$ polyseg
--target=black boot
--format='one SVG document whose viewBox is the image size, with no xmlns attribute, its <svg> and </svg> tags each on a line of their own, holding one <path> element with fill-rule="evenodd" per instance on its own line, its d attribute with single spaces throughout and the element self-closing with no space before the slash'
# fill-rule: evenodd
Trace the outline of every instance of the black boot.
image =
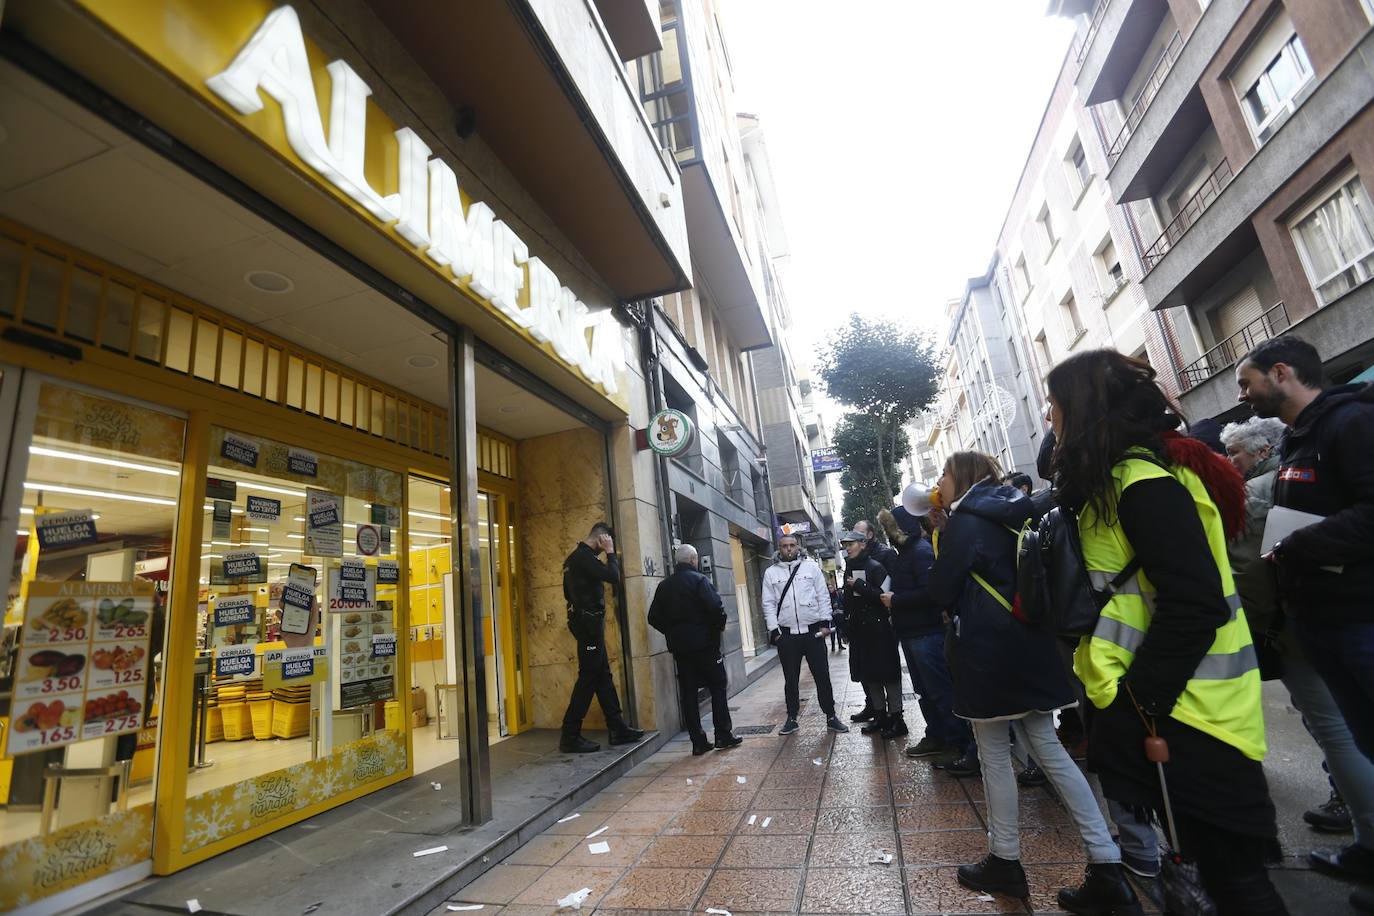
<svg viewBox="0 0 1374 916">
<path fill-rule="evenodd" d="M 907 736 L 909 732 L 902 715 L 891 715 L 888 719 L 888 723 L 881 732 L 881 737 L 886 740 L 891 740 Z"/>
<path fill-rule="evenodd" d="M 644 736 L 644 730 L 632 728 L 628 726 L 623 727 L 610 733 L 609 744 L 613 746 L 638 743 Z"/>
<path fill-rule="evenodd" d="M 998 893 L 1023 899 L 1030 895 L 1025 873 L 1019 860 L 1003 859 L 988 853 L 980 862 L 970 865 L 960 866 L 957 870 L 957 880 L 964 887 L 986 893 Z"/>
<path fill-rule="evenodd" d="M 714 746 L 710 739 L 708 739 L 704 732 L 698 735 L 691 735 L 692 751 L 692 756 L 700 756 L 712 750 Z"/>
<path fill-rule="evenodd" d="M 743 743 L 743 738 L 732 733 L 727 733 L 716 736 L 714 747 L 718 750 L 723 750 L 737 747 Z"/>
<path fill-rule="evenodd" d="M 1084 882 L 1078 887 L 1061 889 L 1057 895 L 1059 906 L 1066 911 L 1081 916 L 1141 916 L 1143 909 L 1134 891 L 1126 879 L 1124 870 L 1119 863 L 1100 863 L 1087 865 Z"/>
<path fill-rule="evenodd" d="M 878 713 L 869 706 L 867 704 L 864 709 L 859 712 L 850 716 L 850 722 L 868 722 L 873 720 Z"/>
<path fill-rule="evenodd" d="M 868 735 L 879 734 L 886 728 L 890 717 L 885 713 L 875 713 L 874 718 L 861 728 L 861 734 Z"/>
<path fill-rule="evenodd" d="M 579 734 L 569 734 L 565 733 L 560 737 L 559 750 L 565 753 L 592 753 L 600 750 L 600 745 L 583 737 Z"/>
</svg>

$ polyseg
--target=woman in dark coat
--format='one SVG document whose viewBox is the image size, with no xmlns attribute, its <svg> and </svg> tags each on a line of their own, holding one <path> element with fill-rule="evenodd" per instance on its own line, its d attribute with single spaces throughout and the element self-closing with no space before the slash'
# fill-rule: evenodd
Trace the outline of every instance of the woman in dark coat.
<svg viewBox="0 0 1374 916">
<path fill-rule="evenodd" d="M 1031 500 L 1017 489 L 1000 484 L 1003 475 L 993 458 L 973 451 L 952 454 L 938 483 L 941 503 L 949 512 L 928 590 L 936 603 L 951 610 L 948 656 L 954 683 L 954 713 L 972 722 L 981 761 L 987 799 L 990 853 L 981 862 L 958 868 L 958 881 L 969 889 L 1027 897 L 1029 888 L 1019 859 L 1018 798 L 1011 762 L 1009 731 L 1034 755 L 1076 822 L 1090 862 L 1084 887 L 1063 892 L 1084 906 L 1071 912 L 1138 914 L 1141 906 L 1123 875 L 1119 853 L 1087 781 L 1055 735 L 1053 711 L 1078 702 L 1051 632 L 1030 627 L 1015 615 L 1017 531 L 1032 518 Z"/>
<path fill-rule="evenodd" d="M 869 709 L 875 711 L 875 717 L 860 730 L 865 734 L 879 733 L 886 740 L 908 734 L 903 717 L 900 662 L 897 641 L 888 609 L 882 601 L 882 595 L 889 590 L 890 581 L 885 567 L 871 556 L 871 551 L 862 532 L 848 532 L 840 539 L 848 557 L 845 576 L 844 599 L 851 651 L 851 673 L 863 686 Z"/>
</svg>

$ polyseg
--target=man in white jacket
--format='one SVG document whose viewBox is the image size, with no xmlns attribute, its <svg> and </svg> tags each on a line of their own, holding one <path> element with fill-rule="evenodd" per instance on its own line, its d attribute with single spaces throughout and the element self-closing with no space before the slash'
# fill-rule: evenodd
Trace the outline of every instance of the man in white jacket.
<svg viewBox="0 0 1374 916">
<path fill-rule="evenodd" d="M 831 628 L 831 606 L 824 572 L 815 561 L 801 557 L 797 538 L 785 534 L 779 541 L 778 562 L 765 571 L 762 586 L 762 599 L 765 621 L 770 633 L 769 642 L 777 647 L 784 675 L 787 720 L 778 734 L 788 735 L 798 731 L 799 697 L 799 680 L 802 658 L 806 660 L 816 685 L 818 701 L 827 718 L 827 726 L 831 731 L 846 732 L 850 729 L 836 717 L 829 673 L 825 639 Z"/>
</svg>

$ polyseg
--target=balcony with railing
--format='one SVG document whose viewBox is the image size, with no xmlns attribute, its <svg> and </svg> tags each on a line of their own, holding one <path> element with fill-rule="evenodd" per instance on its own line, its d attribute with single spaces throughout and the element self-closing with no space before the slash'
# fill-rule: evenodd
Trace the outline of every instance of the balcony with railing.
<svg viewBox="0 0 1374 916">
<path fill-rule="evenodd" d="M 1098 0 L 1093 9 L 1088 27 L 1077 49 L 1076 59 L 1078 64 L 1082 65 L 1101 26 L 1106 13 L 1112 0 Z"/>
<path fill-rule="evenodd" d="M 1179 32 L 1175 32 L 1172 38 L 1167 44 L 1161 57 L 1145 82 L 1134 104 L 1128 113 L 1121 129 L 1108 151 L 1110 165 L 1115 165 L 1128 142 L 1155 98 L 1178 57 L 1184 43 Z"/>
<path fill-rule="evenodd" d="M 1231 367 L 1257 345 L 1282 333 L 1290 327 L 1291 323 L 1284 303 L 1280 302 L 1267 310 L 1259 317 L 1209 350 L 1201 357 L 1180 371 L 1179 376 L 1180 392 L 1187 392 Z"/>
<path fill-rule="evenodd" d="M 1223 159 L 1193 195 L 1180 209 L 1161 234 L 1145 253 L 1144 266 L 1147 273 L 1155 268 L 1231 182 L 1233 173 L 1228 160 Z"/>
</svg>

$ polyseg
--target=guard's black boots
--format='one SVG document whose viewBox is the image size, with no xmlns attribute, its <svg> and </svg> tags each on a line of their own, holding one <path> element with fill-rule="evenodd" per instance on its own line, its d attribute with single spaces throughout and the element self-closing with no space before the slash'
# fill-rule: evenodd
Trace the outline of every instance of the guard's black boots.
<svg viewBox="0 0 1374 916">
<path fill-rule="evenodd" d="M 1119 863 L 1099 863 L 1087 865 L 1084 883 L 1076 888 L 1063 888 L 1058 893 L 1058 903 L 1061 908 L 1078 916 L 1141 916 L 1143 909 L 1133 889 L 1127 881 L 1124 870 Z"/>
</svg>

